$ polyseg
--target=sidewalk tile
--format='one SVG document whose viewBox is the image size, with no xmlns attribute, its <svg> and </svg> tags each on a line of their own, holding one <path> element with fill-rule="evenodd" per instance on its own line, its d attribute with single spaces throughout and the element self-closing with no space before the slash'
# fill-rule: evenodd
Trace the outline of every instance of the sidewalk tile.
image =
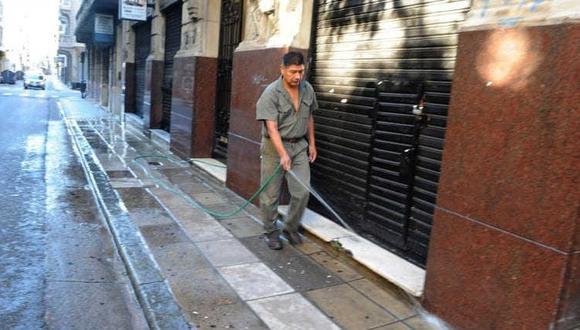
<svg viewBox="0 0 580 330">
<path fill-rule="evenodd" d="M 150 247 L 156 247 L 160 246 L 189 241 L 185 234 L 177 224 L 167 224 L 169 225 L 146 226 L 140 227 L 141 232 Z"/>
<path fill-rule="evenodd" d="M 293 292 L 294 290 L 269 268 L 262 263 L 253 263 L 251 264 L 238 265 L 219 268 L 220 272 L 243 300 L 249 300 L 256 299 Z"/>
<path fill-rule="evenodd" d="M 190 311 L 187 316 L 191 323 L 195 325 L 199 330 L 212 329 L 237 329 L 260 330 L 266 330 L 270 329 L 263 322 L 245 303 L 240 302 L 235 304 L 217 306 L 213 308 L 212 313 L 208 314 L 198 311 Z"/>
<path fill-rule="evenodd" d="M 404 319 L 416 314 L 416 313 L 411 302 L 409 302 L 407 297 L 401 295 L 405 293 L 399 293 L 392 289 L 380 287 L 367 279 L 362 279 L 349 283 L 349 284 L 364 295 L 393 314 L 400 319 Z"/>
<path fill-rule="evenodd" d="M 363 278 L 363 276 L 355 270 L 343 263 L 334 258 L 324 251 L 320 252 L 314 253 L 310 255 L 315 261 L 322 265 L 326 268 L 335 273 L 343 280 L 347 282 Z"/>
<path fill-rule="evenodd" d="M 223 240 L 196 243 L 201 251 L 215 267 L 226 266 L 247 263 L 254 263 L 260 261 L 236 239 L 229 239 Z"/>
<path fill-rule="evenodd" d="M 351 329 L 355 330 L 372 328 L 387 324 L 396 320 L 392 315 L 352 288 L 347 284 L 315 290 L 306 293 L 306 296 L 325 312 L 333 318 L 333 320 L 346 329 Z"/>
<path fill-rule="evenodd" d="M 220 275 L 214 268 L 205 268 L 204 269 L 185 271 L 176 276 L 167 279 L 171 286 L 174 294 L 183 310 L 190 312 L 194 311 L 208 315 L 215 314 L 214 309 L 218 306 L 225 305 L 229 305 L 241 302 L 236 293 Z"/>
<path fill-rule="evenodd" d="M 222 226 L 215 220 L 207 220 L 183 219 L 181 223 L 185 231 L 194 242 L 200 242 L 207 241 L 228 239 L 233 237 L 231 233 Z"/>
<path fill-rule="evenodd" d="M 324 251 L 320 245 L 316 243 L 309 241 L 305 240 L 303 244 L 296 246 L 297 249 L 303 253 L 307 255 L 311 255 L 311 254 Z"/>
<path fill-rule="evenodd" d="M 397 322 L 393 323 L 377 328 L 372 329 L 374 330 L 414 330 L 403 323 L 405 322 L 399 321 Z"/>
<path fill-rule="evenodd" d="M 211 268 L 211 266 L 194 244 L 190 242 L 184 242 L 153 248 L 152 252 L 158 264 L 161 268 L 163 274 L 168 277 L 178 276 L 184 272 L 192 271 Z"/>
<path fill-rule="evenodd" d="M 208 207 L 212 205 L 222 204 L 225 198 L 215 193 L 197 193 L 193 195 L 193 198 L 202 205 L 204 206 L 208 206 Z"/>
<path fill-rule="evenodd" d="M 294 329 L 298 330 L 307 329 L 341 329 L 336 325 L 306 299 L 297 293 L 283 295 L 256 300 L 248 302 L 250 306 L 267 325 L 272 329 Z"/>
<path fill-rule="evenodd" d="M 295 290 L 300 292 L 325 287 L 331 286 L 343 283 L 338 277 L 309 258 L 287 244 L 282 250 L 270 250 L 261 237 L 256 237 L 246 238 L 241 240 L 243 244 L 275 272 L 288 283 L 293 286 Z"/>
<path fill-rule="evenodd" d="M 140 227 L 145 226 L 167 225 L 175 223 L 172 218 L 162 209 L 158 208 L 130 208 L 129 211 L 130 216 L 134 221 L 136 225 Z"/>
<path fill-rule="evenodd" d="M 116 189 L 125 206 L 129 209 L 134 208 L 147 208 L 152 209 L 159 208 L 160 206 L 153 196 L 145 189 L 141 188 L 123 188 L 119 189 Z"/>
<path fill-rule="evenodd" d="M 226 218 L 219 221 L 224 226 L 235 236 L 239 238 L 243 238 L 248 237 L 257 236 L 263 233 L 262 226 L 252 219 L 246 216 L 238 218 Z"/>
</svg>

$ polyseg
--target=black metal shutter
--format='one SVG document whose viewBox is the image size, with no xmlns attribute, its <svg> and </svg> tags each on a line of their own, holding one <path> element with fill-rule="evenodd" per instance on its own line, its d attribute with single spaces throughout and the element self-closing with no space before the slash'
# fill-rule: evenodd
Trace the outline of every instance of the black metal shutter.
<svg viewBox="0 0 580 330">
<path fill-rule="evenodd" d="M 470 1 L 425 0 L 377 1 L 364 0 L 336 1 L 318 1 L 313 50 L 312 81 L 317 93 L 321 110 L 316 114 L 317 140 L 320 157 L 313 167 L 313 184 L 361 234 L 421 266 L 425 264 L 439 177 L 448 103 L 457 45 L 457 29 L 470 5 Z M 402 152 L 413 147 L 417 150 L 411 178 L 401 171 Z M 424 99 L 424 112 L 430 119 L 424 128 L 412 113 L 413 106 L 418 104 Z"/>
<path fill-rule="evenodd" d="M 146 67 L 146 60 L 150 53 L 151 35 L 151 21 L 149 21 L 135 26 L 135 76 L 136 84 L 135 82 L 136 94 L 136 107 L 135 111 L 138 116 L 143 117 L 145 107 L 145 99 Z"/>
<path fill-rule="evenodd" d="M 161 126 L 163 130 L 169 131 L 170 127 L 172 92 L 174 56 L 180 48 L 181 32 L 182 8 L 181 1 L 176 4 L 168 8 L 164 13 L 166 20 L 165 54 L 164 61 L 164 69 L 162 89 L 163 101 L 163 114 Z"/>
</svg>

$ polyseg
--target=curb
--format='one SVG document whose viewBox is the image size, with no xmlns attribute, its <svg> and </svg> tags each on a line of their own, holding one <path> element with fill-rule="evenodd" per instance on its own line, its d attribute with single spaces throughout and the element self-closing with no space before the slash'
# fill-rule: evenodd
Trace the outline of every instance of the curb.
<svg viewBox="0 0 580 330">
<path fill-rule="evenodd" d="M 68 119 L 59 103 L 60 112 L 68 132 L 73 142 L 74 147 L 80 155 L 80 161 L 89 185 L 106 220 L 106 224 L 111 234 L 116 247 L 126 267 L 131 283 L 151 329 L 195 329 L 186 320 L 169 285 L 161 273 L 158 265 L 152 257 L 149 249 L 137 226 L 134 224 L 117 193 L 112 187 L 104 170 L 101 166 L 88 142 L 75 122 Z"/>
</svg>

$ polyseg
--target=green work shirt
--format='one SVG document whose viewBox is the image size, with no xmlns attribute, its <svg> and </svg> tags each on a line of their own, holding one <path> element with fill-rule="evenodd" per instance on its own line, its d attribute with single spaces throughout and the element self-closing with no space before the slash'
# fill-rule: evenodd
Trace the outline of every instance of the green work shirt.
<svg viewBox="0 0 580 330">
<path fill-rule="evenodd" d="M 301 81 L 299 95 L 299 107 L 298 112 L 294 111 L 294 106 L 291 97 L 284 87 L 281 76 L 279 79 L 273 82 L 266 88 L 257 102 L 256 109 L 256 119 L 261 121 L 270 120 L 277 121 L 279 133 L 283 139 L 290 139 L 306 137 L 308 130 L 308 120 L 313 111 L 318 110 L 318 105 L 313 87 L 306 81 Z M 263 124 L 262 133 L 263 136 L 268 136 L 266 127 Z"/>
</svg>

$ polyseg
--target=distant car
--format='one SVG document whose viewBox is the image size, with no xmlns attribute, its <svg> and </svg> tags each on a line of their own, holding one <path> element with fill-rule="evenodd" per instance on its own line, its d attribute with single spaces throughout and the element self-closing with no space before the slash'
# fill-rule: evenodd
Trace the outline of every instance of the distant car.
<svg viewBox="0 0 580 330">
<path fill-rule="evenodd" d="M 24 79 L 24 89 L 29 89 L 36 88 L 40 89 L 45 90 L 46 80 L 43 74 L 34 72 L 30 72 L 25 74 Z"/>
<path fill-rule="evenodd" d="M 2 79 L 2 83 L 7 84 L 15 84 L 15 73 L 9 70 L 6 70 L 1 72 Z"/>
</svg>

